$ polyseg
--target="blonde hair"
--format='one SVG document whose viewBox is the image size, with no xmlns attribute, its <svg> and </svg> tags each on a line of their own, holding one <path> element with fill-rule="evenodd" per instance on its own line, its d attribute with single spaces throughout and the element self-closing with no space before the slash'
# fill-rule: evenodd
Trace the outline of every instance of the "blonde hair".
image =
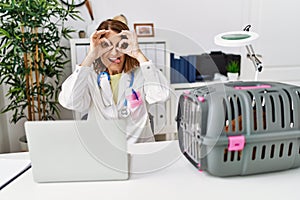
<svg viewBox="0 0 300 200">
<path fill-rule="evenodd" d="M 117 33 L 119 33 L 123 30 L 129 30 L 128 26 L 124 23 L 118 20 L 110 19 L 109 19 L 102 22 L 97 29 L 98 30 L 111 30 Z M 139 67 L 139 63 L 140 64 L 137 59 L 134 58 L 129 56 L 130 55 L 125 54 L 125 59 L 123 69 L 125 73 L 131 72 L 133 69 Z M 94 62 L 94 67 L 96 71 L 100 69 L 106 68 L 99 58 Z"/>
</svg>

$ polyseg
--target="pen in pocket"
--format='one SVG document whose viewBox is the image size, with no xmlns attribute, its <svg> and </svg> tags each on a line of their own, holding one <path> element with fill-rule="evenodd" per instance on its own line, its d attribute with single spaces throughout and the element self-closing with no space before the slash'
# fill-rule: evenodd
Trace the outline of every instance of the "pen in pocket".
<svg viewBox="0 0 300 200">
<path fill-rule="evenodd" d="M 134 89 L 132 89 L 132 93 L 134 94 L 136 100 L 139 100 L 138 94 L 136 93 Z"/>
</svg>

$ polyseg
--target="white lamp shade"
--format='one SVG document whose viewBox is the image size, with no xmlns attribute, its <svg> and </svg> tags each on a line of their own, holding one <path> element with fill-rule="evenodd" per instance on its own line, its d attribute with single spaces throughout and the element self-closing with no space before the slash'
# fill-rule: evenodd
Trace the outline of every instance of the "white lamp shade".
<svg viewBox="0 0 300 200">
<path fill-rule="evenodd" d="M 227 32 L 219 34 L 216 36 L 215 36 L 214 40 L 215 44 L 220 45 L 218 46 L 233 47 L 237 47 L 244 46 L 249 44 L 254 40 L 258 38 L 259 36 L 258 34 L 254 32 L 244 31 L 233 31 L 231 32 Z"/>
</svg>

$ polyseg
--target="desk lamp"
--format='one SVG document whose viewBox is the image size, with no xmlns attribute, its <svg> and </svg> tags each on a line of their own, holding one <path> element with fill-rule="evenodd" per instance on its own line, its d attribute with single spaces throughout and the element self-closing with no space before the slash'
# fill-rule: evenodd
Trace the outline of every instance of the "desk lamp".
<svg viewBox="0 0 300 200">
<path fill-rule="evenodd" d="M 214 41 L 216 45 L 227 47 L 236 47 L 245 46 L 247 50 L 248 54 L 247 56 L 252 62 L 255 68 L 255 81 L 257 81 L 258 75 L 258 73 L 262 71 L 263 66 L 261 61 L 258 59 L 257 54 L 255 54 L 254 50 L 251 44 L 251 42 L 259 37 L 260 36 L 256 33 L 248 31 L 250 30 L 251 25 L 247 25 L 243 30 L 244 31 L 235 31 L 222 33 L 215 36 Z"/>
</svg>

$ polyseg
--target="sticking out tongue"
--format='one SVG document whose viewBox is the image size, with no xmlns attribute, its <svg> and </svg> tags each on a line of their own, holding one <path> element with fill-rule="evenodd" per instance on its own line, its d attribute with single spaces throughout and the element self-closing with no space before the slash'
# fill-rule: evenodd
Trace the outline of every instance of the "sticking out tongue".
<svg viewBox="0 0 300 200">
<path fill-rule="evenodd" d="M 114 62 L 114 63 L 119 64 L 121 62 L 119 58 L 117 58 Z"/>
<path fill-rule="evenodd" d="M 110 58 L 110 60 L 112 63 L 119 64 L 121 62 L 120 58 Z"/>
</svg>

